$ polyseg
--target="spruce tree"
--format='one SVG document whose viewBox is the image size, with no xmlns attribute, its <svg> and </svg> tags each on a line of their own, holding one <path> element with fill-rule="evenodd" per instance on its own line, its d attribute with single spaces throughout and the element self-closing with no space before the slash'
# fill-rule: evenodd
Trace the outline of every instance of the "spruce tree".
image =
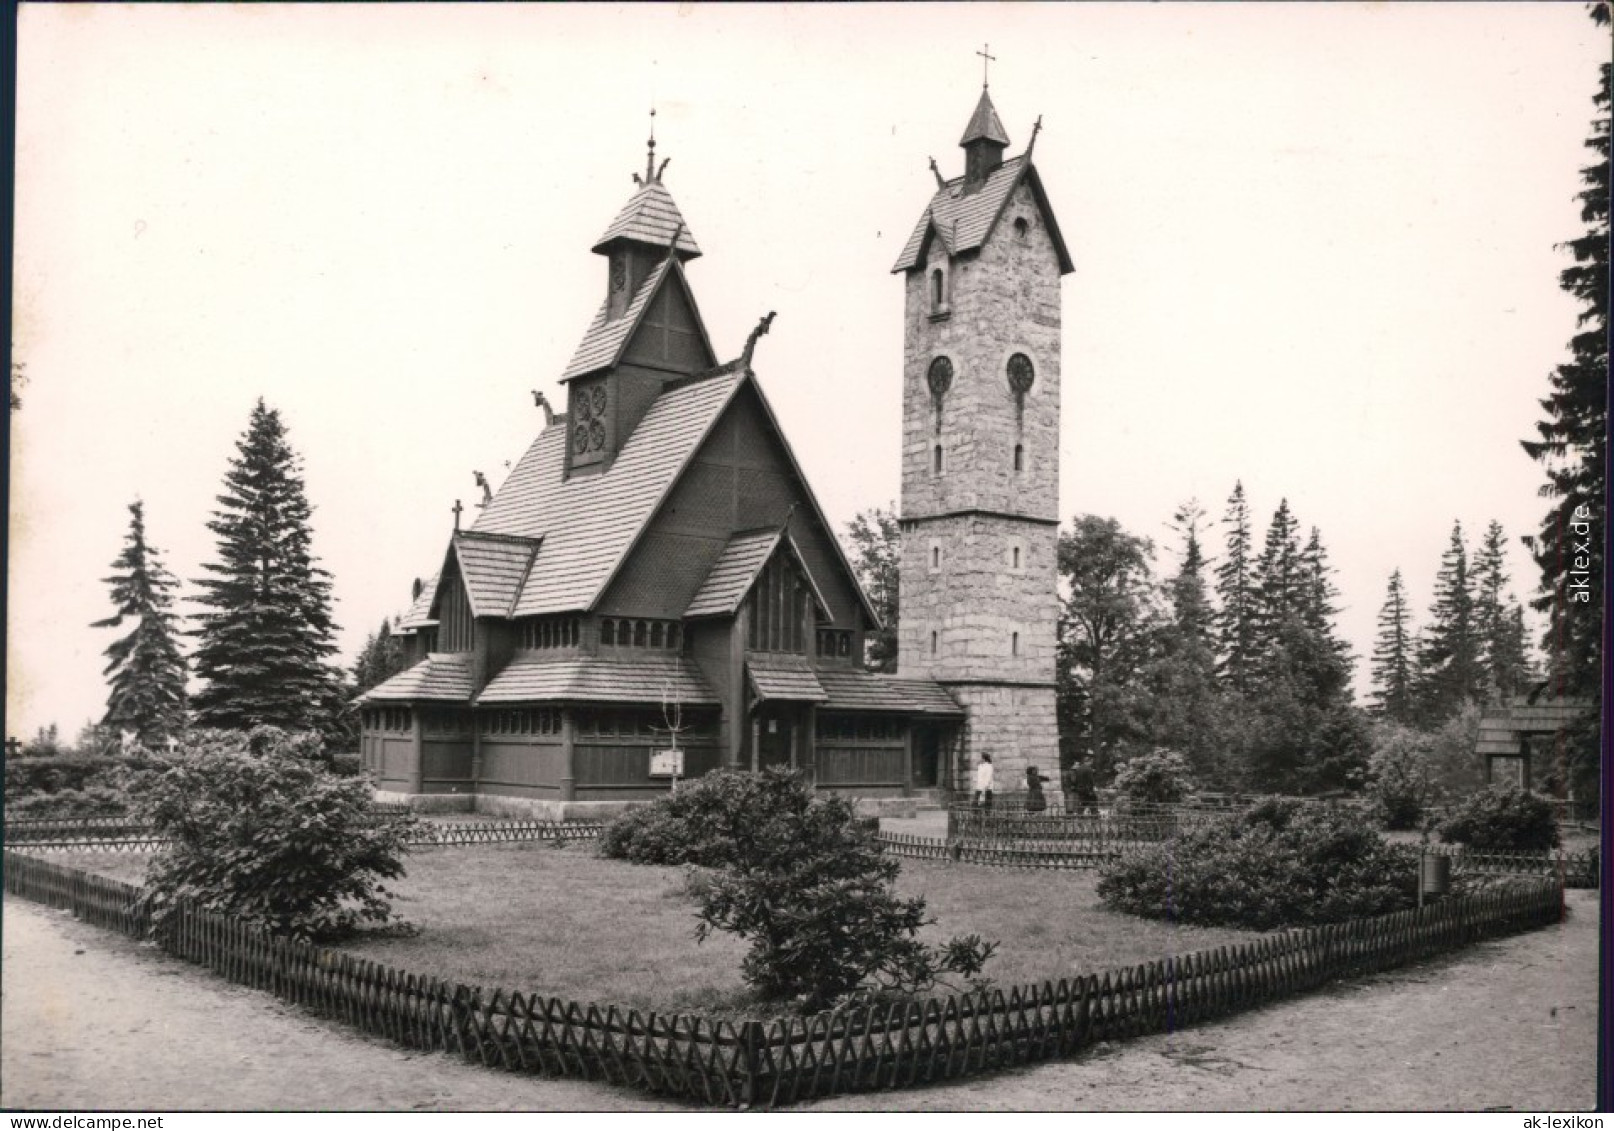
<svg viewBox="0 0 1614 1131">
<path fill-rule="evenodd" d="M 1505 556 L 1506 541 L 1502 525 L 1492 520 L 1474 562 L 1474 620 L 1479 639 L 1480 657 L 1488 696 L 1505 700 L 1522 692 L 1528 680 L 1529 663 L 1523 633 L 1522 610 L 1509 595 Z"/>
<path fill-rule="evenodd" d="M 113 616 L 93 623 L 95 628 L 119 628 L 131 620 L 131 630 L 104 650 L 109 662 L 104 671 L 110 682 L 108 705 L 102 726 L 133 732 L 144 746 L 159 747 L 184 730 L 186 701 L 186 664 L 176 642 L 178 619 L 171 610 L 178 582 L 161 564 L 160 551 L 147 542 L 142 501 L 130 504 L 130 527 L 122 551 L 113 563 L 114 574 L 106 578 L 117 610 Z"/>
<path fill-rule="evenodd" d="M 1231 785 L 1227 734 L 1233 707 L 1217 679 L 1214 618 L 1204 574 L 1206 563 L 1199 537 L 1204 512 L 1194 500 L 1177 509 L 1172 525 L 1182 543 L 1178 572 L 1166 583 L 1172 615 L 1143 673 L 1149 744 L 1182 752 L 1193 768 L 1196 780 L 1204 786 Z"/>
<path fill-rule="evenodd" d="M 1384 604 L 1378 616 L 1379 633 L 1372 659 L 1372 712 L 1396 723 L 1409 724 L 1415 715 L 1415 685 L 1416 663 L 1410 611 L 1400 570 L 1396 568 L 1390 578 Z"/>
<path fill-rule="evenodd" d="M 1216 618 L 1222 675 L 1231 689 L 1243 695 L 1250 690 L 1256 653 L 1256 601 L 1249 508 L 1241 481 L 1234 486 L 1223 521 L 1227 529 L 1225 554 L 1216 571 L 1218 596 L 1221 608 Z"/>
<path fill-rule="evenodd" d="M 1475 625 L 1473 583 L 1460 522 L 1456 522 L 1437 577 L 1434 600 L 1419 651 L 1419 709 L 1421 722 L 1435 727 L 1454 715 L 1465 702 L 1481 702 L 1485 691 L 1479 636 Z"/>
<path fill-rule="evenodd" d="M 1334 622 L 1339 610 L 1336 601 L 1340 592 L 1332 581 L 1333 573 L 1318 527 L 1310 528 L 1308 541 L 1301 553 L 1302 582 L 1301 593 L 1301 616 L 1305 624 L 1348 670 L 1355 663 L 1349 644 L 1338 635 Z"/>
<path fill-rule="evenodd" d="M 357 695 L 374 688 L 401 671 L 404 666 L 404 652 L 400 641 L 393 636 L 389 618 L 384 618 L 379 629 L 368 638 L 354 664 L 351 675 L 353 693 Z"/>
<path fill-rule="evenodd" d="M 1546 481 L 1539 492 L 1553 501 L 1535 537 L 1527 540 L 1539 570 L 1539 594 L 1532 605 L 1547 616 L 1543 640 L 1550 694 L 1585 699 L 1589 704 L 1580 722 L 1562 738 L 1570 786 L 1587 810 L 1595 810 L 1598 796 L 1603 619 L 1604 541 L 1606 532 L 1608 415 L 1607 411 L 1610 208 L 1610 111 L 1614 96 L 1614 66 L 1602 62 L 1591 133 L 1585 144 L 1595 154 L 1593 162 L 1581 169 L 1583 234 L 1566 245 L 1576 262 L 1560 273 L 1560 287 L 1581 303 L 1577 332 L 1569 343 L 1571 358 L 1552 372 L 1549 395 L 1539 402 L 1546 417 L 1536 424 L 1537 440 L 1522 442 L 1527 453 L 1544 465 Z M 1588 5 L 1594 22 L 1609 25 L 1608 3 Z"/>
<path fill-rule="evenodd" d="M 197 581 L 204 593 L 197 600 L 209 610 L 200 614 L 195 669 L 205 684 L 193 700 L 197 724 L 225 729 L 270 725 L 291 731 L 317 729 L 333 736 L 340 734 L 344 707 L 342 674 L 327 662 L 335 652 L 329 574 L 319 567 L 312 551 L 311 507 L 306 498 L 299 459 L 289 445 L 280 415 L 259 400 L 228 468 L 218 508 L 207 527 L 218 537 L 218 561 L 203 564 L 210 576 Z"/>
</svg>

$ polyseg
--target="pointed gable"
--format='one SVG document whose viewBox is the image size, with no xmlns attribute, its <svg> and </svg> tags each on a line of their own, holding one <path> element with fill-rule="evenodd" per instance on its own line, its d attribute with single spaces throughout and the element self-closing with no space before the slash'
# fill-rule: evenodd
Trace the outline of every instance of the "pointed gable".
<svg viewBox="0 0 1614 1131">
<path fill-rule="evenodd" d="M 1011 197 L 1022 182 L 1029 185 L 1058 257 L 1061 275 L 1074 271 L 1074 266 L 1034 165 L 1025 154 L 1006 161 L 989 175 L 977 191 L 967 193 L 963 176 L 949 181 L 935 193 L 915 227 L 892 269 L 893 274 L 921 267 L 927 239 L 934 233 L 939 236 L 950 255 L 955 256 L 979 250 L 991 236 Z"/>
<path fill-rule="evenodd" d="M 645 279 L 621 318 L 609 318 L 609 301 L 602 304 L 560 379 L 564 382 L 617 366 L 632 345 L 636 356 L 651 350 L 650 343 L 643 343 L 637 333 L 647 321 L 664 337 L 671 329 L 681 340 L 676 357 L 684 362 L 685 371 L 692 372 L 713 366 L 716 357 L 680 264 L 669 256 Z M 677 293 L 666 284 L 671 277 Z M 647 326 L 646 338 L 653 336 Z"/>
<path fill-rule="evenodd" d="M 750 592 L 762 572 L 777 553 L 788 553 L 820 608 L 828 616 L 829 606 L 794 540 L 784 527 L 743 533 L 731 538 L 684 613 L 685 617 L 733 615 Z"/>
</svg>

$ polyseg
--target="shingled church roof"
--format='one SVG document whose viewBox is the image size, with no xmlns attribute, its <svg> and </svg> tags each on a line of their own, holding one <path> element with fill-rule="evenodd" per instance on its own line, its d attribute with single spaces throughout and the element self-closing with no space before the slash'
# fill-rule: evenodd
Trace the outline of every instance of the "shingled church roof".
<svg viewBox="0 0 1614 1131">
<path fill-rule="evenodd" d="M 606 251 L 617 240 L 630 240 L 668 248 L 677 232 L 677 253 L 680 258 L 691 259 L 702 255 L 670 193 L 657 177 L 643 185 L 629 200 L 615 219 L 591 250 L 598 253 Z"/>
<path fill-rule="evenodd" d="M 568 432 L 562 420 L 544 429 L 479 516 L 472 531 L 544 540 L 509 615 L 523 616 L 590 608 L 748 373 L 738 361 L 662 392 L 630 435 L 613 464 L 601 474 L 566 478 L 564 460 Z"/>
<path fill-rule="evenodd" d="M 990 236 L 1014 192 L 1022 182 L 1028 183 L 1041 211 L 1058 258 L 1062 274 L 1073 271 L 1074 267 L 1035 168 L 1026 154 L 1006 160 L 991 172 L 976 191 L 966 192 L 963 176 L 946 182 L 933 196 L 895 263 L 893 274 L 919 267 L 927 233 L 933 230 L 951 256 L 979 250 Z"/>
</svg>

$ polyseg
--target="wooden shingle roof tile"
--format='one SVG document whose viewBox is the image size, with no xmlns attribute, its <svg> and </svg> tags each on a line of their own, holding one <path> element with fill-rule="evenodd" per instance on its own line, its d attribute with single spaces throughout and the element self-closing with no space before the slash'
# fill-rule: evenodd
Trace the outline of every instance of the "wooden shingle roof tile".
<svg viewBox="0 0 1614 1131">
<path fill-rule="evenodd" d="M 730 539 L 683 614 L 687 617 L 731 614 L 736 610 L 782 537 L 783 528 L 737 534 Z"/>
<path fill-rule="evenodd" d="M 860 671 L 819 670 L 816 675 L 830 698 L 820 708 L 829 711 L 885 711 L 961 718 L 965 712 L 941 684 L 929 679 L 900 677 Z"/>
<path fill-rule="evenodd" d="M 693 258 L 702 254 L 670 193 L 658 179 L 652 179 L 632 196 L 593 248 L 594 252 L 604 252 L 615 240 L 626 239 L 668 248 L 677 232 L 677 251 L 683 258 Z"/>
<path fill-rule="evenodd" d="M 360 702 L 429 700 L 469 703 L 472 691 L 471 656 L 467 653 L 430 653 L 426 658 L 407 670 L 385 681 L 360 697 Z"/>
<path fill-rule="evenodd" d="M 675 261 L 669 257 L 648 274 L 622 315 L 614 320 L 607 318 L 609 302 L 603 303 L 561 376 L 563 382 L 616 364 L 627 344 L 633 330 L 637 327 L 657 290 L 669 272 L 675 269 Z"/>
<path fill-rule="evenodd" d="M 412 631 L 419 628 L 435 625 L 437 621 L 431 618 L 430 613 L 438 585 L 440 574 L 434 574 L 424 582 L 418 595 L 407 612 L 398 621 L 395 627 L 398 631 Z"/>
<path fill-rule="evenodd" d="M 601 474 L 564 478 L 566 427 L 553 425 L 542 432 L 477 519 L 473 531 L 544 540 L 510 615 L 524 616 L 589 608 L 748 373 L 744 367 L 734 364 L 665 391 L 646 413 L 609 469 Z"/>
<path fill-rule="evenodd" d="M 454 536 L 454 546 L 474 616 L 507 616 L 520 592 L 533 558 L 541 544 L 539 540 L 482 534 L 472 531 L 461 531 Z"/>
<path fill-rule="evenodd" d="M 684 705 L 718 705 L 720 701 L 692 662 L 682 656 L 650 653 L 629 658 L 594 656 L 569 657 L 518 658 L 505 667 L 477 697 L 477 704 L 569 701 L 578 702 L 594 701 L 660 703 L 665 699 Z"/>
<path fill-rule="evenodd" d="M 747 659 L 747 675 L 759 699 L 822 703 L 827 701 L 829 697 L 811 665 L 804 657 L 788 655 L 754 655 Z"/>
<path fill-rule="evenodd" d="M 1028 181 L 1046 220 L 1062 274 L 1075 269 L 1049 206 L 1034 167 L 1025 154 L 1005 161 L 973 192 L 966 192 L 963 176 L 947 182 L 934 194 L 892 268 L 893 273 L 911 270 L 919 266 L 926 235 L 933 227 L 950 255 L 956 256 L 977 250 L 986 242 L 1014 191 L 1024 181 Z"/>
</svg>

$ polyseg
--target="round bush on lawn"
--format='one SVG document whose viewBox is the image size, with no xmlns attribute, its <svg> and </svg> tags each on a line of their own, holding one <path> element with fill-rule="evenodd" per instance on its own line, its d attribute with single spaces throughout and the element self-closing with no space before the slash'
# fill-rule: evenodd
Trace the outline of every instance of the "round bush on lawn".
<svg viewBox="0 0 1614 1131">
<path fill-rule="evenodd" d="M 1551 802 L 1537 794 L 1515 788 L 1499 789 L 1481 790 L 1467 798 L 1439 828 L 1441 839 L 1446 842 L 1460 842 L 1470 849 L 1490 851 L 1547 851 L 1559 845 L 1560 837 Z"/>
<path fill-rule="evenodd" d="M 1102 867 L 1097 891 L 1109 906 L 1132 914 L 1209 926 L 1238 926 L 1261 930 L 1328 923 L 1391 912 L 1416 905 L 1417 849 L 1387 844 L 1353 812 L 1274 799 L 1188 832 L 1174 840 L 1137 851 Z"/>
</svg>

